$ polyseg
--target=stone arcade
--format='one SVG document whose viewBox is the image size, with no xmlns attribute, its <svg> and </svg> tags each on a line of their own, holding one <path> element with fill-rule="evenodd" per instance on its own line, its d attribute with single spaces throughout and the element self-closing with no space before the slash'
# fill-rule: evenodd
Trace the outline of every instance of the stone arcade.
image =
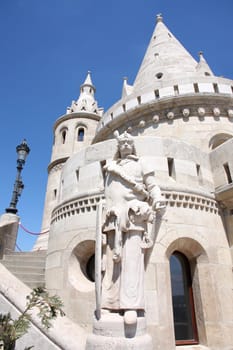
<svg viewBox="0 0 233 350">
<path fill-rule="evenodd" d="M 58 293 L 64 302 L 66 317 L 57 321 L 49 334 L 41 331 L 35 317 L 32 331 L 18 343 L 17 349 L 23 349 L 28 337 L 32 337 L 36 349 L 133 349 L 174 350 L 178 344 L 180 349 L 191 350 L 233 350 L 233 300 L 232 296 L 233 222 L 233 162 L 232 158 L 233 138 L 233 80 L 215 76 L 201 52 L 198 62 L 190 55 L 164 24 L 162 16 L 158 14 L 156 25 L 140 68 L 132 86 L 124 79 L 121 99 L 104 113 L 95 100 L 95 89 L 89 72 L 81 88 L 79 97 L 55 123 L 52 155 L 48 170 L 48 179 L 42 229 L 50 232 L 39 237 L 32 252 L 8 254 L 15 247 L 6 242 L 7 251 L 0 263 L 1 283 L 0 305 L 2 310 L 16 312 L 22 310 L 25 296 L 36 283 L 43 283 L 18 274 L 12 270 L 13 262 L 19 266 L 22 259 L 39 265 L 39 258 L 45 265 L 45 285 L 51 293 Z M 96 305 L 95 296 L 100 289 L 95 293 L 94 272 L 97 209 L 105 202 L 108 206 L 110 195 L 111 172 L 119 172 L 115 167 L 120 162 L 125 161 L 123 153 L 116 159 L 117 137 L 118 141 L 123 137 L 133 142 L 137 153 L 130 152 L 131 159 L 138 172 L 134 180 L 126 164 L 124 186 L 138 186 L 139 190 L 132 200 L 142 201 L 139 207 L 134 202 L 117 204 L 123 188 L 116 192 L 117 203 L 109 207 L 100 227 L 106 239 L 101 245 L 103 262 L 96 265 L 102 268 L 102 304 Z M 16 234 L 17 217 L 12 214 L 4 214 L 0 221 L 0 240 L 5 245 L 3 238 L 9 236 L 10 242 L 14 242 L 9 231 L 12 225 L 12 235 Z M 113 299 L 106 289 L 106 280 L 109 274 L 117 287 Z M 141 263 L 137 265 L 134 258 L 124 271 L 125 257 L 129 249 L 129 256 L 137 256 Z M 122 296 L 122 287 L 129 294 L 131 301 Z M 156 182 L 149 181 L 147 175 L 153 173 Z M 113 279 L 113 268 L 122 266 Z M 149 193 L 151 199 L 147 201 L 144 191 Z M 158 214 L 165 204 L 166 210 Z M 128 279 L 125 271 L 131 271 Z"/>
</svg>

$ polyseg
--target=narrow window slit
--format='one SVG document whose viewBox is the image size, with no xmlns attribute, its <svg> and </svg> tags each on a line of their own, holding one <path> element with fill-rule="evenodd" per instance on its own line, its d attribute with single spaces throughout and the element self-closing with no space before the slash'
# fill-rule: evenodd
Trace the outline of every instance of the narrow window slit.
<svg viewBox="0 0 233 350">
<path fill-rule="evenodd" d="M 167 158 L 168 169 L 168 173 L 169 177 L 171 177 L 175 179 L 175 174 L 174 159 L 172 158 Z"/>
<path fill-rule="evenodd" d="M 193 84 L 195 93 L 199 93 L 199 88 L 197 83 L 195 83 Z"/>
<path fill-rule="evenodd" d="M 174 89 L 175 95 L 179 95 L 179 89 L 178 85 L 174 85 Z"/>
<path fill-rule="evenodd" d="M 213 85 L 214 91 L 215 93 L 219 93 L 219 91 L 218 84 L 214 83 Z"/>
<path fill-rule="evenodd" d="M 157 88 L 154 92 L 155 94 L 155 98 L 159 98 L 160 97 L 159 92 L 159 90 Z"/>
</svg>

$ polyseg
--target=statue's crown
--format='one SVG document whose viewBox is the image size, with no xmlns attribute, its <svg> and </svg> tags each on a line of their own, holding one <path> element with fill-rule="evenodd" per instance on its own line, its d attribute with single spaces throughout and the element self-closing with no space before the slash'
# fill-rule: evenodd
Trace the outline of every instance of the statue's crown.
<svg viewBox="0 0 233 350">
<path fill-rule="evenodd" d="M 120 135 L 119 136 L 119 132 L 117 130 L 116 132 L 115 130 L 114 135 L 116 138 L 118 142 L 122 142 L 127 141 L 134 142 L 133 136 L 126 131 Z"/>
</svg>

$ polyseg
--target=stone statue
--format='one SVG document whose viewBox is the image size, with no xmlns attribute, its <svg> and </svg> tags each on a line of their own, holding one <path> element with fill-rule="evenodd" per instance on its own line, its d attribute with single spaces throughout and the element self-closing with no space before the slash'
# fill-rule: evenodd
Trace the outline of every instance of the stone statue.
<svg viewBox="0 0 233 350">
<path fill-rule="evenodd" d="M 136 322 L 139 310 L 144 310 L 144 257 L 145 249 L 149 248 L 153 245 L 151 234 L 148 229 L 149 225 L 154 219 L 156 210 L 161 210 L 165 208 L 165 202 L 155 181 L 154 170 L 145 158 L 141 157 L 137 157 L 134 142 L 134 138 L 125 131 L 122 135 L 116 134 L 118 145 L 118 149 L 113 161 L 109 162 L 105 166 L 106 177 L 105 182 L 105 191 L 106 205 L 102 230 L 104 239 L 102 264 L 104 272 L 102 284 L 102 295 L 101 308 L 113 312 L 118 312 L 123 315 L 125 323 L 132 324 Z"/>
</svg>

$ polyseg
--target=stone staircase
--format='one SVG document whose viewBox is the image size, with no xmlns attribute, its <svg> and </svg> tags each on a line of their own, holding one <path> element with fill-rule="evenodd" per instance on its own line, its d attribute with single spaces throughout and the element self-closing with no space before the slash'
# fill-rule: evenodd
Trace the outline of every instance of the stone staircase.
<svg viewBox="0 0 233 350">
<path fill-rule="evenodd" d="M 31 288 L 34 288 L 40 286 L 45 286 L 45 271 L 46 251 L 36 251 L 34 252 L 15 252 L 10 254 L 4 255 L 3 259 L 0 262 L 13 274 L 20 280 L 24 283 Z"/>
</svg>

